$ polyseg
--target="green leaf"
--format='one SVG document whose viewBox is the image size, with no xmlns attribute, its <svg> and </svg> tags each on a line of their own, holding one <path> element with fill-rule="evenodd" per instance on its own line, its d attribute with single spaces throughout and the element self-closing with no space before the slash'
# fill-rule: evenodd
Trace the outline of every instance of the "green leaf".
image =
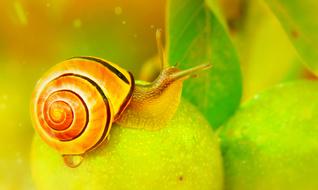
<svg viewBox="0 0 318 190">
<path fill-rule="evenodd" d="M 241 75 L 238 57 L 224 26 L 217 15 L 211 10 L 204 0 L 170 0 L 168 3 L 167 19 L 168 17 L 167 28 L 168 63 L 173 64 L 180 63 L 180 68 L 189 68 L 204 63 L 209 62 L 213 65 L 212 69 L 200 73 L 198 77 L 194 79 L 190 79 L 185 82 L 183 96 L 188 99 L 201 110 L 215 129 L 219 126 L 231 116 L 239 104 L 242 90 L 241 83 Z"/>
<path fill-rule="evenodd" d="M 290 42 L 285 32 L 278 21 L 276 17 L 264 1 L 260 1 L 248 1 L 245 8 L 242 7 L 239 9 L 244 10 L 244 16 L 237 17 L 234 24 L 234 18 L 232 21 L 232 29 L 236 33 L 232 37 L 238 51 L 240 59 L 243 78 L 243 85 L 244 87 L 242 101 L 249 99 L 257 93 L 262 91 L 276 84 L 302 77 L 305 68 L 293 46 Z"/>
<path fill-rule="evenodd" d="M 318 1 L 312 0 L 293 1 L 287 0 L 265 0 L 273 11 L 281 23 L 289 37 L 292 42 L 302 58 L 312 70 L 316 74 L 318 74 L 318 37 L 317 33 L 318 29 L 318 18 L 317 13 L 318 5 Z"/>
</svg>

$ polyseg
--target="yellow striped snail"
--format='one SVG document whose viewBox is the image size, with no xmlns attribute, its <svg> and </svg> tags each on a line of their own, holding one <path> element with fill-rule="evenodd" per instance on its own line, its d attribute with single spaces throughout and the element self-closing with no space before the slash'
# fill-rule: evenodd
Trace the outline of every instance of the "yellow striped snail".
<svg viewBox="0 0 318 190">
<path fill-rule="evenodd" d="M 85 56 L 87 57 L 75 57 L 62 62 L 56 65 L 47 72 L 38 82 L 35 88 L 31 103 L 31 115 L 34 127 L 41 138 L 50 146 L 58 151 L 63 157 L 66 164 L 71 167 L 75 167 L 80 164 L 84 154 L 96 148 L 107 139 L 113 122 L 122 123 L 127 122 L 132 117 L 149 122 L 149 129 L 154 129 L 158 122 L 166 122 L 170 120 L 177 108 L 180 98 L 182 87 L 182 80 L 191 76 L 194 72 L 211 67 L 208 63 L 186 70 L 182 71 L 174 67 L 164 66 L 160 74 L 154 82 L 148 83 L 136 81 L 131 73 L 121 68 L 117 65 L 99 58 Z M 158 45 L 161 56 L 161 62 L 164 65 L 163 49 L 161 45 Z M 160 44 L 160 32 L 157 31 L 157 43 Z"/>
</svg>

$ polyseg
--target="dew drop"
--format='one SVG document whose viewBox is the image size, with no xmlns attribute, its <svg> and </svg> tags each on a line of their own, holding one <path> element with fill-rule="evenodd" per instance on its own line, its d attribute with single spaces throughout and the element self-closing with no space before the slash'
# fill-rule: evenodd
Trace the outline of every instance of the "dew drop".
<svg viewBox="0 0 318 190">
<path fill-rule="evenodd" d="M 84 157 L 82 156 L 84 155 L 62 155 L 64 162 L 68 167 L 75 168 L 79 166 L 82 162 Z"/>
<path fill-rule="evenodd" d="M 5 110 L 7 108 L 7 104 L 3 103 L 0 103 L 0 110 Z"/>
<path fill-rule="evenodd" d="M 2 98 L 4 99 L 2 100 L 8 100 L 8 95 L 7 94 L 3 94 Z"/>
<path fill-rule="evenodd" d="M 21 24 L 22 25 L 24 26 L 28 24 L 28 21 L 26 12 L 21 2 L 17 1 L 14 4 L 14 6 L 18 20 Z"/>
<path fill-rule="evenodd" d="M 81 19 L 75 19 L 73 22 L 73 27 L 76 28 L 80 28 L 82 26 L 82 22 Z"/>
<path fill-rule="evenodd" d="M 118 7 L 115 7 L 114 11 L 116 15 L 121 15 L 122 13 L 122 8 L 120 6 L 116 6 Z"/>
</svg>

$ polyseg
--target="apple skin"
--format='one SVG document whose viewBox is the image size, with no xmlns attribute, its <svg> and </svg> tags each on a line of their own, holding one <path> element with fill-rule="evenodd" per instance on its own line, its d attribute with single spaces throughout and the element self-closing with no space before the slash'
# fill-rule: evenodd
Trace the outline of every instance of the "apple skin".
<svg viewBox="0 0 318 190">
<path fill-rule="evenodd" d="M 37 189 L 43 189 L 47 190 L 54 189 L 113 189 L 146 190 L 153 189 L 163 190 L 186 189 L 193 190 L 198 189 L 215 190 L 219 190 L 223 189 L 223 168 L 220 149 L 217 135 L 213 132 L 212 128 L 201 114 L 189 103 L 184 100 L 182 100 L 174 117 L 164 128 L 154 131 L 121 127 L 114 125 L 111 131 L 110 140 L 108 144 L 104 144 L 88 154 L 83 161 L 81 165 L 76 168 L 69 168 L 65 166 L 60 155 L 48 146 L 40 139 L 38 135 L 34 137 L 31 156 L 32 174 Z"/>
<path fill-rule="evenodd" d="M 287 84 L 279 85 L 256 96 L 251 100 L 242 106 L 232 118 L 218 131 L 221 141 L 221 148 L 224 161 L 225 189 L 228 190 L 313 190 L 318 189 L 318 81 L 297 81 Z"/>
</svg>

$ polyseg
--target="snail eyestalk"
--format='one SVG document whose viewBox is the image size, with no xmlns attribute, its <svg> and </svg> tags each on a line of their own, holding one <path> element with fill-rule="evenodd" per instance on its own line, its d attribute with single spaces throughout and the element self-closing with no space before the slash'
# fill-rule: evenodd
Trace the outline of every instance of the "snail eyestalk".
<svg viewBox="0 0 318 190">
<path fill-rule="evenodd" d="M 206 64 L 202 64 L 192 68 L 184 70 L 179 71 L 172 74 L 170 76 L 173 80 L 186 79 L 190 77 L 195 75 L 195 73 L 211 68 L 212 66 L 212 65 L 208 63 Z"/>
<path fill-rule="evenodd" d="M 162 70 L 169 67 L 168 63 L 167 63 L 164 51 L 162 36 L 162 31 L 161 29 L 157 29 L 156 32 L 156 37 L 157 47 L 160 59 L 161 66 L 161 70 Z"/>
<path fill-rule="evenodd" d="M 208 63 L 199 65 L 189 69 L 183 70 L 171 66 L 167 63 L 162 42 L 162 34 L 160 29 L 156 29 L 156 36 L 157 46 L 161 64 L 161 72 L 155 80 L 149 83 L 145 83 L 141 81 L 136 81 L 134 90 L 132 94 L 132 98 L 130 103 L 121 117 L 115 121 L 119 124 L 123 124 L 127 127 L 130 127 L 129 122 L 130 121 L 134 120 L 136 125 L 130 126 L 133 128 L 141 128 L 150 130 L 159 129 L 165 126 L 168 121 L 170 121 L 176 110 L 179 104 L 181 96 L 183 80 L 194 76 L 197 72 L 209 69 L 212 65 Z"/>
</svg>

